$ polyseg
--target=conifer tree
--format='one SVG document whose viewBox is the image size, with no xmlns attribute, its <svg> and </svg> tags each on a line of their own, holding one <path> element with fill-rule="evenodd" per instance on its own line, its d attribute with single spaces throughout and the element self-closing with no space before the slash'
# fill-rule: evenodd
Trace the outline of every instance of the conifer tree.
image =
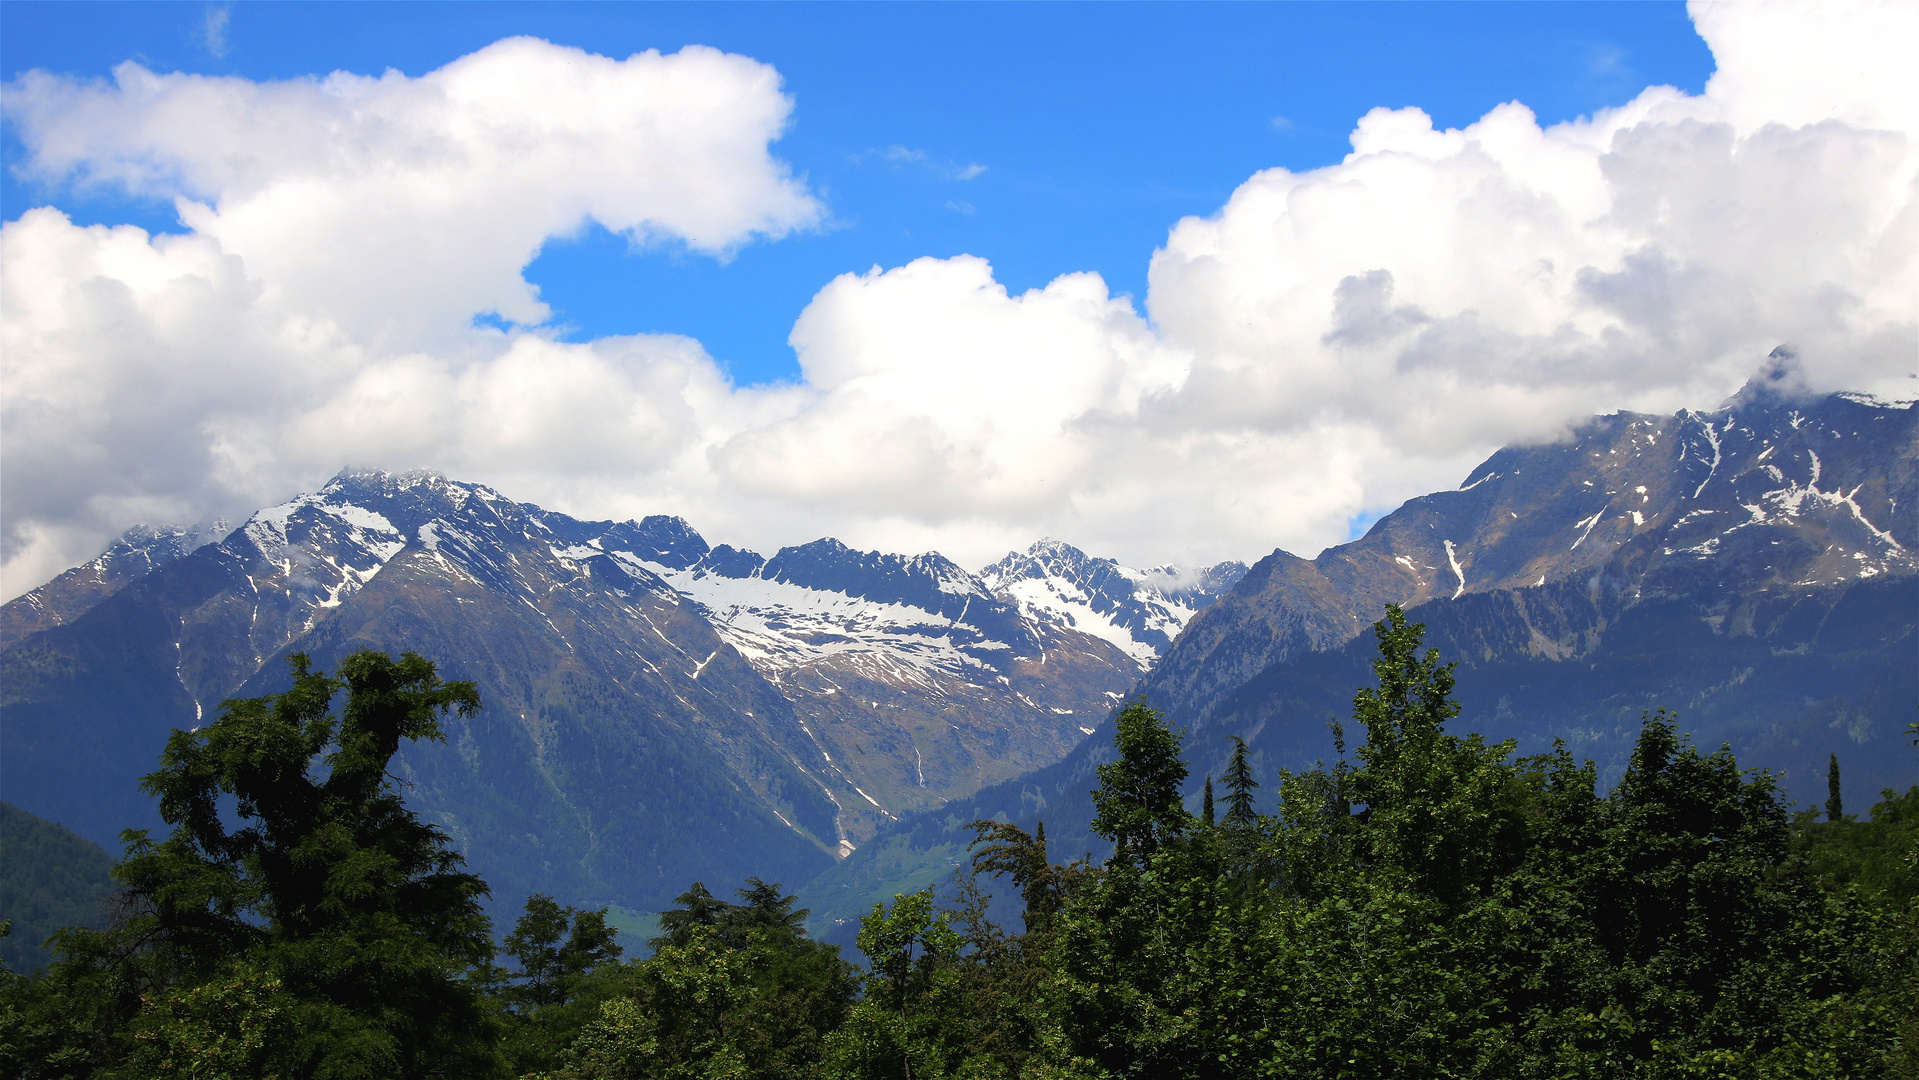
<svg viewBox="0 0 1919 1080">
<path fill-rule="evenodd" d="M 1827 822 L 1837 822 L 1843 820 L 1843 807 L 1841 792 L 1840 770 L 1834 753 L 1829 756 L 1828 783 L 1828 798 L 1826 802 Z"/>
<path fill-rule="evenodd" d="M 694 940 L 696 928 L 717 928 L 725 921 L 734 906 L 717 898 L 698 880 L 687 890 L 674 900 L 679 908 L 662 912 L 658 918 L 663 934 L 648 941 L 649 946 L 656 950 L 669 946 L 685 948 Z"/>
<path fill-rule="evenodd" d="M 1030 835 L 1016 825 L 981 818 L 968 824 L 976 835 L 968 849 L 979 848 L 971 858 L 975 874 L 1010 875 L 1024 902 L 1023 920 L 1027 934 L 1040 933 L 1049 928 L 1053 917 L 1064 903 L 1065 884 L 1060 870 L 1049 862 L 1043 821 L 1037 823 L 1035 832 Z"/>
<path fill-rule="evenodd" d="M 1250 827 L 1257 823 L 1257 815 L 1253 807 L 1252 790 L 1260 786 L 1253 774 L 1247 759 L 1247 749 L 1244 739 L 1238 736 L 1231 736 L 1235 748 L 1224 778 L 1229 793 L 1226 823 L 1236 827 Z"/>
<path fill-rule="evenodd" d="M 561 906 L 546 894 L 535 894 L 527 900 L 525 911 L 503 943 L 503 951 L 518 960 L 524 984 L 508 994 L 524 1007 L 536 1008 L 567 1003 L 578 980 L 597 965 L 618 959 L 623 950 L 615 941 L 616 932 L 605 922 L 606 908 L 590 911 Z"/>
<path fill-rule="evenodd" d="M 753 935 L 761 935 L 784 945 L 805 936 L 804 926 L 811 909 L 793 909 L 797 896 L 782 895 L 780 883 L 768 883 L 755 875 L 747 879 L 745 886 L 735 891 L 743 902 L 730 910 L 725 921 L 743 947 Z"/>
<path fill-rule="evenodd" d="M 1215 816 L 1214 799 L 1212 778 L 1209 773 L 1205 780 L 1201 819 L 1205 826 L 1209 828 L 1215 825 Z"/>
</svg>

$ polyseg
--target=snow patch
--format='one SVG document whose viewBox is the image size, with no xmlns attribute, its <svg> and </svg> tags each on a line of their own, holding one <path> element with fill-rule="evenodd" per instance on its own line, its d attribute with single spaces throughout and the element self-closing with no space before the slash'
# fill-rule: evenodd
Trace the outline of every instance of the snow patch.
<svg viewBox="0 0 1919 1080">
<path fill-rule="evenodd" d="M 1451 569 L 1458 580 L 1458 585 L 1452 598 L 1456 599 L 1463 594 L 1466 584 L 1466 580 L 1456 556 L 1454 543 L 1450 540 L 1444 540 L 1443 543 Z"/>
<path fill-rule="evenodd" d="M 1583 527 L 1581 534 L 1568 550 L 1576 550 L 1589 535 L 1592 530 L 1603 515 L 1603 510 L 1586 519 L 1576 522 L 1574 527 Z"/>
</svg>

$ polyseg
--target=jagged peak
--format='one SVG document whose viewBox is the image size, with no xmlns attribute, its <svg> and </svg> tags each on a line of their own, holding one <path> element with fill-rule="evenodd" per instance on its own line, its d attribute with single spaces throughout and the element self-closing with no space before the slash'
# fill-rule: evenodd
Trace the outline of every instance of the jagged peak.
<svg viewBox="0 0 1919 1080">
<path fill-rule="evenodd" d="M 755 552 L 738 548 L 728 544 L 721 544 L 712 548 L 696 565 L 696 569 L 714 574 L 720 577 L 738 579 L 747 579 L 761 576 L 767 560 Z"/>
<path fill-rule="evenodd" d="M 474 486 L 453 481 L 443 473 L 433 469 L 421 468 L 397 471 L 368 466 L 346 466 L 335 474 L 321 490 L 358 482 L 399 487 L 410 487 L 422 484 L 439 484 L 463 486 Z"/>
<path fill-rule="evenodd" d="M 1084 551 L 1069 543 L 1050 537 L 1043 537 L 1032 544 L 1026 553 L 1029 557 L 1063 557 L 1083 560 L 1088 557 Z"/>
<path fill-rule="evenodd" d="M 414 492 L 422 489 L 437 495 L 475 497 L 487 503 L 521 505 L 490 486 L 481 483 L 454 479 L 435 469 L 420 468 L 397 471 L 357 466 L 344 468 L 317 491 L 297 497 L 289 502 L 328 496 L 351 495 L 361 491 L 395 494 Z M 531 504 L 524 504 L 527 510 L 539 509 Z"/>
<path fill-rule="evenodd" d="M 685 535 L 700 536 L 698 532 L 685 518 L 675 515 L 655 514 L 639 519 L 635 523 L 638 528 L 651 532 L 656 531 Z"/>
<path fill-rule="evenodd" d="M 1107 564 L 1123 573 L 1127 572 L 1113 560 L 1090 557 L 1082 550 L 1068 543 L 1049 537 L 1035 541 L 1025 552 L 1010 551 L 998 561 L 981 569 L 976 575 L 991 588 L 996 588 L 1020 577 L 1043 577 L 1056 572 L 1070 576 L 1083 572 L 1088 565 Z"/>
</svg>

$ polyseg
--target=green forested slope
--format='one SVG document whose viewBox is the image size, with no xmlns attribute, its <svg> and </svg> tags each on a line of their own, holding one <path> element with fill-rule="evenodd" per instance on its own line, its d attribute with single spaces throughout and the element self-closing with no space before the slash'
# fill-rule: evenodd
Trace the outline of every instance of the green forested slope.
<svg viewBox="0 0 1919 1080">
<path fill-rule="evenodd" d="M 50 957 L 40 944 L 57 929 L 70 926 L 101 926 L 104 902 L 114 889 L 108 873 L 113 862 L 101 847 L 56 824 L 0 801 L 0 919 L 12 922 L 11 934 L 0 941 L 0 958 L 12 972 L 32 972 L 43 966 Z"/>
</svg>

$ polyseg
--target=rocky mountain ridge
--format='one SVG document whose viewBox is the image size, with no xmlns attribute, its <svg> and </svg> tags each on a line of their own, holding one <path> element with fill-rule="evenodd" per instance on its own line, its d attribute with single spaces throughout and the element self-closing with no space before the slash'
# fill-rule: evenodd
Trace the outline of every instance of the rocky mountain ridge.
<svg viewBox="0 0 1919 1080">
<path fill-rule="evenodd" d="M 1918 571 L 1919 528 L 1913 515 L 1912 405 L 1841 393 L 1810 401 L 1784 397 L 1757 381 L 1718 410 L 1657 416 L 1625 413 L 1596 418 L 1558 444 L 1501 449 L 1473 471 L 1457 490 L 1417 497 L 1375 523 L 1364 537 L 1306 560 L 1278 550 L 1255 565 L 1228 597 L 1191 621 L 1186 640 L 1153 671 L 1147 690 L 1168 707 L 1201 718 L 1264 667 L 1348 641 L 1369 626 L 1388 601 L 1406 606 L 1582 579 L 1594 590 L 1643 597 L 1717 589 L 1724 606 L 1750 591 L 1822 586 Z M 1563 655 L 1571 645 L 1541 640 L 1534 648 Z"/>
<path fill-rule="evenodd" d="M 1014 600 L 1029 617 L 1058 622 L 1109 641 L 1149 669 L 1168 648 L 1197 611 L 1211 604 L 1240 580 L 1248 568 L 1236 560 L 1189 572 L 1170 565 L 1139 570 L 1125 567 L 1110 559 L 1094 558 L 1065 543 L 1045 538 L 1023 553 L 1014 552 L 981 571 L 982 583 L 996 594 Z"/>
<path fill-rule="evenodd" d="M 1354 690 L 1372 682 L 1370 626 L 1388 602 L 1407 606 L 1448 660 L 1459 660 L 1460 729 L 1517 739 L 1522 753 L 1547 750 L 1555 738 L 1615 775 L 1645 710 L 1671 707 L 1705 747 L 1730 743 L 1744 766 L 1776 769 L 1793 798 L 1822 800 L 1827 754 L 1838 754 L 1855 792 L 1919 781 L 1919 760 L 1899 735 L 1919 694 L 1919 518 L 1919 405 L 1852 394 L 1794 396 L 1762 376 L 1716 411 L 1599 416 L 1557 443 L 1500 449 L 1454 489 L 1414 499 L 1377 521 L 1362 538 L 1306 559 L 1278 550 L 1255 564 L 1229 593 L 1197 614 L 1137 689 L 1186 733 L 1193 787 L 1223 767 L 1234 734 L 1249 740 L 1264 781 L 1279 767 L 1302 769 L 1333 753 L 1326 721 L 1347 715 Z M 968 839 L 956 826 L 978 817 L 1041 821 L 1064 853 L 1100 847 L 1087 831 L 1096 766 L 1111 757 L 1109 724 L 1056 764 L 893 826 L 802 895 L 830 923 L 901 887 L 917 887 L 946 873 Z"/>
<path fill-rule="evenodd" d="M 122 826 L 150 823 L 151 809 L 135 788 L 170 729 L 204 722 L 224 699 L 275 690 L 288 652 L 308 651 L 323 668 L 354 648 L 413 649 L 434 658 L 447 677 L 477 680 L 488 708 L 479 718 L 451 723 L 445 746 L 410 748 L 401 763 L 418 801 L 502 884 L 640 906 L 669 898 L 702 873 L 718 880 L 765 872 L 800 881 L 865 840 L 885 821 L 1057 760 L 1143 671 L 1140 657 L 1057 619 L 1033 617 L 945 558 L 856 552 L 831 539 L 784 549 L 770 558 L 707 542 L 679 518 L 584 522 L 431 473 L 347 472 L 318 491 L 260 511 L 221 540 L 189 550 L 179 535 L 136 531 L 96 562 L 5 606 L 22 633 L 5 648 L 4 785 L 11 800 L 110 844 Z M 108 572 L 144 560 L 146 573 Z"/>
<path fill-rule="evenodd" d="M 217 519 L 198 525 L 138 525 L 131 528 L 96 558 L 63 572 L 56 579 L 0 607 L 0 649 L 35 632 L 72 621 L 117 590 L 164 565 L 222 538 L 231 528 L 230 523 Z"/>
</svg>

